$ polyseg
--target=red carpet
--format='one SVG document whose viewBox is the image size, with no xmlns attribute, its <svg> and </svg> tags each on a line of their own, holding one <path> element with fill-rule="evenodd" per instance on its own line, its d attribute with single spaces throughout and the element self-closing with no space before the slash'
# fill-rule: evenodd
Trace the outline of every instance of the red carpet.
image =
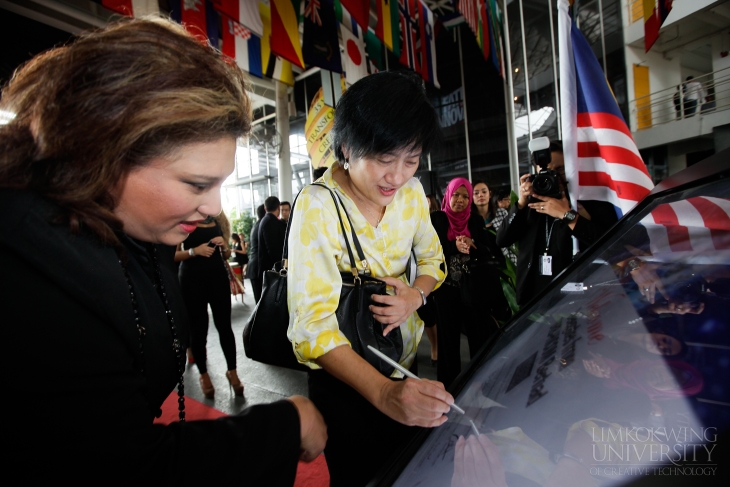
<svg viewBox="0 0 730 487">
<path fill-rule="evenodd" d="M 310 463 L 299 462 L 294 487 L 325 487 L 329 486 L 329 475 L 324 455 L 320 455 L 316 460 Z M 190 421 L 215 419 L 227 415 L 218 410 L 186 396 L 185 401 L 186 418 Z M 177 401 L 177 393 L 173 392 L 162 405 L 162 415 L 153 422 L 163 424 L 167 424 L 178 420 Z"/>
</svg>

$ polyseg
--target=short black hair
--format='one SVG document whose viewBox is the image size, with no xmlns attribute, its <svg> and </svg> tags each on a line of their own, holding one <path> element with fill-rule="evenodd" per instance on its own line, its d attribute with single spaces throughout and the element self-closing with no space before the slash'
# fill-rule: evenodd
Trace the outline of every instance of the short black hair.
<svg viewBox="0 0 730 487">
<path fill-rule="evenodd" d="M 291 207 L 291 206 L 290 202 L 286 201 L 281 201 L 280 204 L 280 206 L 287 206 Z"/>
<path fill-rule="evenodd" d="M 350 150 L 350 156 L 356 158 L 390 153 L 404 149 L 421 149 L 424 155 L 430 152 L 441 139 L 441 131 L 437 114 L 426 96 L 423 82 L 418 75 L 409 71 L 389 71 L 374 74 L 363 78 L 354 84 L 342 95 L 336 107 L 333 130 L 333 144 L 336 157 L 341 164 L 345 161 L 343 146 Z"/>
<path fill-rule="evenodd" d="M 257 217 L 260 219 L 262 219 L 265 215 L 266 213 L 265 206 L 262 204 L 256 208 Z"/>
<path fill-rule="evenodd" d="M 563 145 L 562 140 L 556 140 L 550 142 L 550 152 L 558 152 L 562 154 L 563 152 Z"/>
<path fill-rule="evenodd" d="M 327 166 L 323 166 L 317 168 L 313 170 L 313 181 L 315 181 L 324 175 L 324 174 L 328 168 Z"/>
<path fill-rule="evenodd" d="M 264 200 L 264 205 L 266 212 L 272 212 L 279 208 L 280 206 L 280 200 L 275 196 L 270 196 Z"/>
<path fill-rule="evenodd" d="M 691 76 L 687 76 L 686 79 L 686 81 L 689 81 L 694 79 L 694 77 L 690 75 Z"/>
<path fill-rule="evenodd" d="M 240 242 L 240 238 L 238 234 L 238 233 L 233 232 L 231 235 L 231 239 L 236 242 Z"/>
</svg>

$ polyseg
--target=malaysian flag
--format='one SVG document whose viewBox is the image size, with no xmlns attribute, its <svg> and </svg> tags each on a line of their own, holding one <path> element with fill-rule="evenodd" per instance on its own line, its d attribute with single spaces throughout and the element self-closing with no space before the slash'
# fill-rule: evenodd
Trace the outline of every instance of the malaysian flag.
<svg viewBox="0 0 730 487">
<path fill-rule="evenodd" d="M 577 200 L 595 200 L 613 203 L 619 217 L 628 212 L 652 190 L 654 185 L 631 134 L 630 130 L 623 118 L 603 72 L 589 45 L 570 17 L 567 0 L 559 0 L 558 6 L 560 74 L 561 114 L 566 175 L 573 205 L 577 205 Z"/>
</svg>

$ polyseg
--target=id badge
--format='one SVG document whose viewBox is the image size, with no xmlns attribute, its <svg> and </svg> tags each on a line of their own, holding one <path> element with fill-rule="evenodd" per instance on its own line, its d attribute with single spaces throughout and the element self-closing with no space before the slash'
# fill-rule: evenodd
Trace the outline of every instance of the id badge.
<svg viewBox="0 0 730 487">
<path fill-rule="evenodd" d="M 542 255 L 541 260 L 540 271 L 542 275 L 546 275 L 548 276 L 552 275 L 552 257 L 548 255 Z"/>
</svg>

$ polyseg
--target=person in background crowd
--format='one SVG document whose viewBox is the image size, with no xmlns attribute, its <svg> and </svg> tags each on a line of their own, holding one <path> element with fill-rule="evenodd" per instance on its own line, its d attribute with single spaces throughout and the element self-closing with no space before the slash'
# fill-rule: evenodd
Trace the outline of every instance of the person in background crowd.
<svg viewBox="0 0 730 487">
<path fill-rule="evenodd" d="M 233 243 L 231 250 L 233 254 L 235 262 L 238 263 L 241 270 L 241 277 L 245 276 L 246 266 L 248 263 L 248 254 L 247 256 L 248 245 L 244 238 L 244 236 L 237 233 L 231 233 L 231 239 Z"/>
<path fill-rule="evenodd" d="M 174 270 L 174 248 L 197 230 L 197 223 L 221 211 L 221 186 L 235 166 L 236 139 L 250 133 L 252 116 L 245 73 L 209 45 L 201 43 L 178 24 L 161 19 L 125 19 L 79 36 L 71 43 L 40 54 L 18 70 L 3 90 L 0 109 L 18 115 L 0 128 L 0 209 L 6 220 L 0 231 L 0 291 L 7 305 L 4 314 L 11 363 L 23 365 L 6 376 L 5 389 L 23 400 L 23 414 L 5 423 L 2 438 L 13 446 L 3 456 L 29 483 L 212 484 L 235 484 L 244 472 L 250 485 L 293 486 L 299 459 L 314 460 L 326 444 L 326 425 L 311 401 L 301 396 L 248 408 L 240 414 L 216 420 L 152 424 L 163 403 L 178 383 L 181 410 L 185 403 L 182 378 L 189 327 L 184 303 Z M 63 363 L 63 380 L 54 376 L 53 365 Z"/>
<path fill-rule="evenodd" d="M 179 244 L 174 259 L 181 263 L 179 273 L 180 285 L 191 322 L 191 350 L 200 374 L 200 385 L 205 397 L 210 399 L 214 397 L 215 389 L 207 370 L 207 352 L 206 348 L 209 320 L 208 305 L 212 311 L 214 324 L 219 334 L 219 339 L 227 364 L 226 378 L 237 396 L 242 396 L 244 387 L 237 375 L 236 366 L 236 346 L 231 321 L 231 305 L 229 279 L 224 263 L 230 256 L 231 252 L 227 245 L 230 240 L 230 224 L 222 211 L 217 217 L 209 217 L 197 224 L 195 229 L 183 243 Z"/>
<path fill-rule="evenodd" d="M 571 236 L 577 237 L 581 250 L 584 250 L 604 234 L 617 220 L 616 212 L 610 203 L 597 201 L 578 201 L 578 212 L 571 209 L 568 197 L 562 148 L 562 142 L 551 142 L 551 161 L 548 165 L 548 169 L 555 171 L 560 178 L 562 190 L 561 198 L 553 198 L 535 194 L 527 173 L 520 178 L 520 189 L 519 200 L 511 208 L 508 216 L 497 234 L 497 244 L 503 248 L 518 242 L 519 248 L 517 264 L 517 304 L 523 305 L 548 286 L 551 280 L 569 265 L 573 260 L 573 248 Z"/>
<path fill-rule="evenodd" d="M 415 361 L 422 324 L 414 312 L 423 305 L 429 294 L 444 278 L 442 250 L 431 224 L 424 189 L 415 177 L 422 154 L 428 153 L 438 140 L 440 129 L 438 117 L 427 97 L 421 80 L 414 72 L 380 72 L 360 79 L 343 94 L 334 112 L 333 147 L 338 161 L 319 180 L 339 196 L 364 252 L 372 276 L 382 279 L 392 290 L 390 295 L 373 295 L 370 309 L 375 320 L 384 327 L 383 334 L 399 333 L 404 345 L 399 364 L 410 369 Z M 387 378 L 353 350 L 336 317 L 342 283 L 340 272 L 352 269 L 330 191 L 314 184 L 303 188 L 295 204 L 289 238 L 288 299 L 290 322 L 288 335 L 298 360 L 313 369 L 308 376 L 309 396 L 324 415 L 330 436 L 325 451 L 332 486 L 360 487 L 369 482 L 381 467 L 420 430 L 409 426 L 434 427 L 443 424 L 453 398 L 440 383 L 428 380 L 401 379 L 402 373 L 396 370 Z M 418 268 L 412 288 L 407 282 L 405 271 L 412 250 Z"/>
<path fill-rule="evenodd" d="M 504 266 L 504 257 L 494 242 L 494 236 L 489 234 L 479 213 L 472 211 L 472 185 L 464 178 L 455 178 L 449 184 L 445 192 L 441 211 L 431 213 L 431 220 L 444 250 L 448 271 L 445 283 L 433 296 L 438 314 L 438 342 L 439 358 L 436 378 L 448 386 L 461 372 L 460 336 L 463 327 L 469 343 L 470 357 L 474 358 L 483 345 L 499 331 L 498 319 L 510 311 L 501 287 L 498 269 Z"/>
<path fill-rule="evenodd" d="M 313 170 L 313 181 L 315 181 L 321 178 L 328 168 L 327 166 L 323 166 L 317 168 Z"/>
<path fill-rule="evenodd" d="M 257 304 L 261 296 L 263 282 L 259 276 L 260 274 L 259 270 L 260 268 L 258 253 L 259 244 L 258 229 L 260 223 L 266 213 L 264 205 L 257 206 L 256 211 L 258 219 L 252 227 L 249 240 L 250 244 L 248 252 L 249 260 L 247 267 L 246 277 L 250 280 L 255 300 Z"/>
<path fill-rule="evenodd" d="M 288 201 L 284 201 L 280 203 L 280 220 L 284 222 L 288 222 L 291 210 L 291 205 Z"/>
<path fill-rule="evenodd" d="M 701 82 L 694 80 L 694 76 L 687 76 L 686 80 L 684 102 L 685 113 L 687 117 L 693 116 L 699 106 L 703 105 L 706 95 L 706 94 Z"/>
<path fill-rule="evenodd" d="M 510 189 L 502 189 L 492 195 L 492 202 L 496 208 L 495 215 L 492 221 L 492 226 L 495 232 L 499 230 L 508 215 L 508 209 L 510 205 Z M 501 248 L 503 255 L 516 266 L 517 263 L 517 244 L 513 244 L 508 247 Z"/>
<path fill-rule="evenodd" d="M 429 205 L 429 210 L 430 212 L 439 211 L 440 209 L 440 205 L 437 198 L 432 194 L 428 194 L 427 197 Z"/>
<path fill-rule="evenodd" d="M 493 221 L 497 214 L 498 208 L 494 202 L 488 185 L 484 181 L 478 180 L 473 183 L 473 201 L 477 211 L 483 220 L 485 227 L 492 227 Z M 506 215 L 507 211 L 503 211 L 504 215 Z"/>
<path fill-rule="evenodd" d="M 259 268 L 259 272 L 258 276 L 263 284 L 263 276 L 265 272 L 274 268 L 274 265 L 282 260 L 286 228 L 286 224 L 278 219 L 281 207 L 278 197 L 271 196 L 265 199 L 264 206 L 267 212 L 258 226 L 258 247 L 257 256 Z"/>
</svg>

